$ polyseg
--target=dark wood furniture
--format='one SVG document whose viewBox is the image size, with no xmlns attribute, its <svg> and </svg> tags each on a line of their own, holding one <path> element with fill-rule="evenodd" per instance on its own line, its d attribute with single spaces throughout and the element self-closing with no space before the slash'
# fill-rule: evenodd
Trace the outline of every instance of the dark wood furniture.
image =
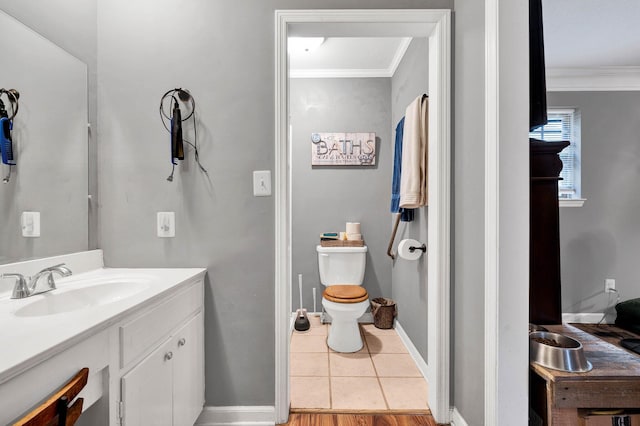
<svg viewBox="0 0 640 426">
<path fill-rule="evenodd" d="M 530 309 L 530 323 L 537 324 L 561 324 L 561 288 L 560 265 L 559 220 L 558 186 L 559 176 L 562 169 L 562 162 L 558 155 L 570 142 L 544 142 L 530 138 L 530 282 L 529 287 Z"/>
<path fill-rule="evenodd" d="M 87 383 L 89 370 L 87 368 L 83 368 L 67 383 L 39 406 L 20 420 L 19 420 L 12 426 L 74 426 L 82 411 L 83 399 L 78 397 L 73 404 L 69 405 L 84 387 Z"/>
<path fill-rule="evenodd" d="M 586 373 L 572 373 L 549 369 L 533 363 L 531 364 L 530 389 L 531 407 L 543 418 L 544 426 L 581 426 L 580 409 L 597 409 L 640 408 L 640 356 L 613 343 L 620 339 L 613 334 L 609 337 L 610 343 L 592 334 L 579 329 L 582 325 L 565 325 L 544 325 L 548 330 L 574 338 L 582 343 L 587 360 L 593 365 L 593 369 Z M 613 332 L 629 338 L 633 334 L 613 326 L 606 326 Z"/>
</svg>

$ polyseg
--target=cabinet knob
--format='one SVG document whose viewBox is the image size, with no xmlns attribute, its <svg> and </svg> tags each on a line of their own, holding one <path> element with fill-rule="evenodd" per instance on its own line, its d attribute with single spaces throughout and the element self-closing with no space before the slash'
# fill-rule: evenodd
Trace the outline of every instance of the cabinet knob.
<svg viewBox="0 0 640 426">
<path fill-rule="evenodd" d="M 166 361 L 171 360 L 173 357 L 173 353 L 170 351 L 166 353 L 164 357 Z"/>
<path fill-rule="evenodd" d="M 186 340 L 185 338 L 181 338 L 178 342 L 178 346 L 180 347 L 185 345 L 186 344 Z"/>
</svg>

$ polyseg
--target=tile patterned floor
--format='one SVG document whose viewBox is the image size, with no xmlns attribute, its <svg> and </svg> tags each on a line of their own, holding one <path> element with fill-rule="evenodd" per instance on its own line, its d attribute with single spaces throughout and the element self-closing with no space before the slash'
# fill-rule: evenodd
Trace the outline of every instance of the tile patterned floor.
<svg viewBox="0 0 640 426">
<path fill-rule="evenodd" d="M 304 332 L 294 331 L 291 338 L 291 363 L 290 367 L 291 401 L 292 410 L 340 411 L 341 412 L 428 411 L 427 398 L 428 389 L 427 384 L 395 330 L 379 330 L 372 324 L 364 324 L 360 326 L 364 344 L 363 349 L 356 353 L 348 354 L 334 352 L 327 347 L 326 340 L 330 325 L 322 325 L 318 316 L 310 316 L 311 330 Z"/>
</svg>

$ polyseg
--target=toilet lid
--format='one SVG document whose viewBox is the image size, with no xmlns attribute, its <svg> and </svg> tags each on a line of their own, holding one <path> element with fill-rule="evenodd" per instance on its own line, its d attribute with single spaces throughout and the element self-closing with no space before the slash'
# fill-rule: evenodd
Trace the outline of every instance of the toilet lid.
<svg viewBox="0 0 640 426">
<path fill-rule="evenodd" d="M 356 285 L 333 285 L 326 288 L 323 293 L 324 298 L 330 301 L 338 303 L 357 303 L 362 302 L 368 299 L 368 293 L 364 287 Z"/>
</svg>

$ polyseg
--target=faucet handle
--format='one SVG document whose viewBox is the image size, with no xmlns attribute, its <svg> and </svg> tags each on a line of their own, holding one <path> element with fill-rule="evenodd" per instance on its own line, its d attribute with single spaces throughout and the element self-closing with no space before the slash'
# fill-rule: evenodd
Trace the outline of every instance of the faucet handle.
<svg viewBox="0 0 640 426">
<path fill-rule="evenodd" d="M 30 293 L 25 277 L 21 274 L 15 273 L 7 273 L 5 274 L 0 274 L 0 278 L 15 278 L 16 280 L 12 294 L 11 299 L 17 299 L 21 298 L 28 297 Z"/>
<path fill-rule="evenodd" d="M 54 270 L 66 276 L 71 275 L 72 273 L 71 269 L 65 264 L 67 263 L 61 263 L 46 268 L 42 271 L 54 271 Z"/>
</svg>

